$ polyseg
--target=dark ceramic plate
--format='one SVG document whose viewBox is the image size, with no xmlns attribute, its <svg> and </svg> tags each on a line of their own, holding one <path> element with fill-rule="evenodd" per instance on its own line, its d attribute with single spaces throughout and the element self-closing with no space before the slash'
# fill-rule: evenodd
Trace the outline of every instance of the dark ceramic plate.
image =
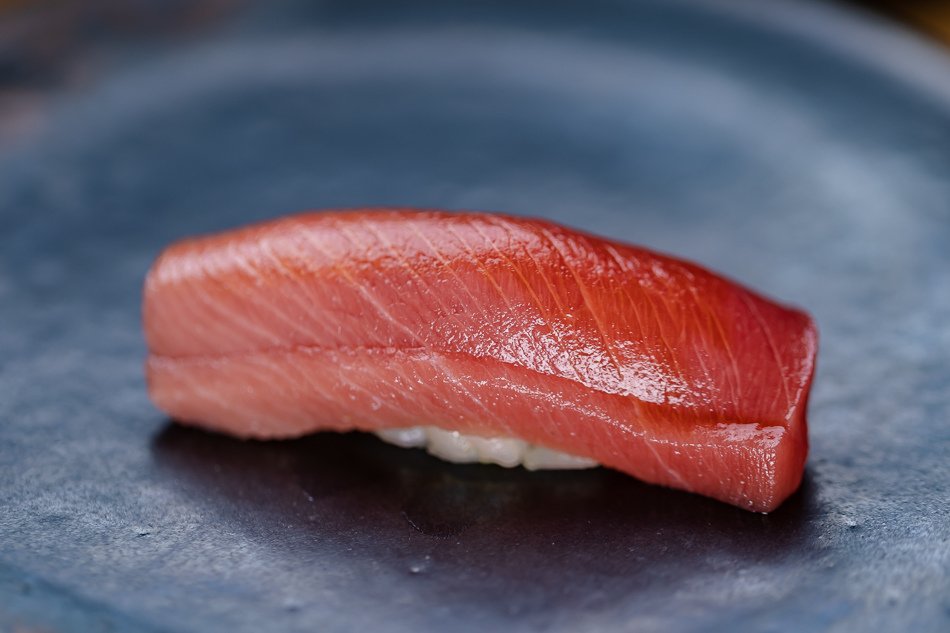
<svg viewBox="0 0 950 633">
<path fill-rule="evenodd" d="M 910 36 L 829 7 L 770 3 L 598 2 L 538 3 L 261 3 L 208 34 L 98 50 L 99 75 L 46 95 L 39 126 L 4 147 L 0 173 L 0 627 L 68 631 L 697 631 L 950 631 L 950 487 L 950 61 Z M 246 443 L 176 427 L 150 406 L 145 394 L 138 309 L 140 282 L 156 251 L 175 238 L 306 208 L 383 204 L 488 209 L 538 215 L 689 257 L 812 312 L 821 326 L 822 347 L 810 415 L 812 449 L 804 487 L 778 511 L 766 517 L 603 471 L 546 473 L 451 465 L 359 435 L 319 435 L 293 442 Z"/>
</svg>

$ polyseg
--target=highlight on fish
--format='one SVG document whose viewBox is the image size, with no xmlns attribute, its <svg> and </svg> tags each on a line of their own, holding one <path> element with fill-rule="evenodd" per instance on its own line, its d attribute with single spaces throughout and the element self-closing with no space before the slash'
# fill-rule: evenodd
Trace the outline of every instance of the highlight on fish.
<svg viewBox="0 0 950 633">
<path fill-rule="evenodd" d="M 817 329 L 808 314 L 777 303 L 689 262 L 539 220 L 484 213 L 453 213 L 399 208 L 305 213 L 210 236 L 182 240 L 166 249 L 150 269 L 144 287 L 143 321 L 149 353 L 146 365 L 149 394 L 156 405 L 176 420 L 245 438 L 290 438 L 317 431 L 370 431 L 399 446 L 423 447 L 443 459 L 535 468 L 580 468 L 603 464 L 648 482 L 706 495 L 753 511 L 771 512 L 800 485 L 808 449 L 806 411 L 817 351 Z"/>
</svg>

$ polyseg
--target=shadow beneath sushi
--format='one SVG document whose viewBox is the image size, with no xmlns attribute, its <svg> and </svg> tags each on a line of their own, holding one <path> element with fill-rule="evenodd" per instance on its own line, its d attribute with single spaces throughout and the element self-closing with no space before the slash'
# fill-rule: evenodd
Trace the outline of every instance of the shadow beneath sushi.
<svg viewBox="0 0 950 633">
<path fill-rule="evenodd" d="M 332 562 L 357 591 L 381 578 L 411 577 L 414 589 L 389 589 L 396 592 L 424 590 L 450 593 L 458 603 L 501 612 L 540 612 L 552 602 L 595 609 L 661 590 L 675 578 L 715 576 L 766 561 L 772 564 L 812 546 L 812 520 L 818 512 L 812 483 L 807 476 L 803 488 L 771 515 L 754 514 L 702 497 L 649 485 L 609 470 L 531 472 L 493 466 L 448 464 L 417 450 L 398 449 L 365 434 L 318 434 L 292 441 L 270 442 L 244 441 L 169 424 L 153 441 L 156 467 L 219 524 L 267 547 L 267 552 L 282 564 L 310 559 L 315 566 Z"/>
</svg>

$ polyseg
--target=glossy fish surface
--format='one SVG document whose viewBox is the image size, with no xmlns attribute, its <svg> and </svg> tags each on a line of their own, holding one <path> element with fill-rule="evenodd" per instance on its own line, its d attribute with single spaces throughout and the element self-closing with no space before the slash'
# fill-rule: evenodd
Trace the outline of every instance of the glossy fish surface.
<svg viewBox="0 0 950 633">
<path fill-rule="evenodd" d="M 694 264 L 543 221 L 494 214 L 384 209 L 307 213 L 171 245 L 155 262 L 145 282 L 143 313 L 149 355 L 146 368 L 151 399 L 174 419 L 243 437 L 287 438 L 322 430 L 382 431 L 427 426 L 487 438 L 512 438 L 603 464 L 649 482 L 702 494 L 755 511 L 770 512 L 800 485 L 807 452 L 806 406 L 817 353 L 817 329 L 807 314 L 778 304 Z"/>
</svg>

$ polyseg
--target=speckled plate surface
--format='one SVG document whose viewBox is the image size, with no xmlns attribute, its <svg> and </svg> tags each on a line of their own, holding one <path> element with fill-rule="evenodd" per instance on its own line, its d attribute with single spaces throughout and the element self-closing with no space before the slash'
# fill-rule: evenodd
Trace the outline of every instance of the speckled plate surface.
<svg viewBox="0 0 950 633">
<path fill-rule="evenodd" d="M 808 4 L 596 1 L 581 3 L 306 3 L 261 3 L 203 36 L 112 50 L 108 73 L 47 96 L 42 123 L 0 149 L 0 629 L 71 631 L 825 631 L 950 631 L 950 486 L 950 60 L 907 35 L 832 8 Z M 812 449 L 804 487 L 778 511 L 765 517 L 605 471 L 546 473 L 451 465 L 359 435 L 317 435 L 293 442 L 247 443 L 176 427 L 149 405 L 143 383 L 138 291 L 146 268 L 161 246 L 176 238 L 306 208 L 385 204 L 487 209 L 542 216 L 693 259 L 812 312 L 821 327 L 822 345 L 810 416 Z"/>
</svg>

